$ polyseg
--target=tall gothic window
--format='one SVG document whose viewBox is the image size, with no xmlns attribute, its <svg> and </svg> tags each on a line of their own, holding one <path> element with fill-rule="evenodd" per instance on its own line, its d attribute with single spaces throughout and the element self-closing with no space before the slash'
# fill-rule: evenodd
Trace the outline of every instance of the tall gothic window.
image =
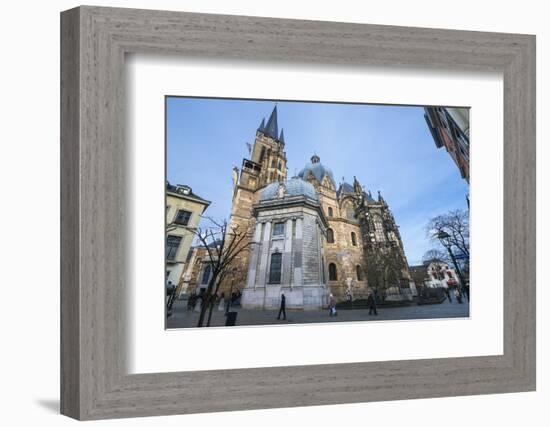
<svg viewBox="0 0 550 427">
<path fill-rule="evenodd" d="M 329 280 L 332 281 L 336 281 L 337 279 L 337 269 L 335 264 L 334 263 L 330 263 L 329 266 Z"/>
<path fill-rule="evenodd" d="M 374 219 L 374 226 L 375 230 L 376 240 L 381 241 L 385 241 L 384 228 L 381 217 L 377 215 L 376 215 Z"/>
<path fill-rule="evenodd" d="M 333 209 L 332 207 L 328 207 L 328 215 L 329 217 L 333 217 Z"/>
<path fill-rule="evenodd" d="M 352 244 L 353 246 L 357 246 L 357 243 L 356 236 L 355 232 L 351 232 L 351 238 Z"/>
<path fill-rule="evenodd" d="M 334 243 L 334 233 L 332 229 L 330 228 L 328 228 L 327 231 L 327 243 Z"/>
<path fill-rule="evenodd" d="M 273 159 L 271 163 L 271 167 L 274 168 L 275 168 L 276 164 L 275 160 Z"/>
<path fill-rule="evenodd" d="M 356 266 L 356 272 L 358 282 L 363 280 L 363 276 L 361 266 L 359 265 Z"/>
<path fill-rule="evenodd" d="M 269 284 L 280 284 L 281 282 L 282 259 L 282 253 L 273 253 L 271 256 L 270 268 L 269 279 Z"/>
</svg>

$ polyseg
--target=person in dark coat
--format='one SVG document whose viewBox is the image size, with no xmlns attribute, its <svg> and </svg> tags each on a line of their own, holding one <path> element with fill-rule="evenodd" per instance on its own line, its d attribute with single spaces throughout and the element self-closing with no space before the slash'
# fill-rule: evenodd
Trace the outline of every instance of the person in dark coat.
<svg viewBox="0 0 550 427">
<path fill-rule="evenodd" d="M 280 309 L 278 315 L 277 320 L 280 320 L 281 314 L 283 314 L 283 320 L 286 320 L 286 298 L 283 292 L 281 295 Z"/>
<path fill-rule="evenodd" d="M 454 294 L 455 292 L 455 297 L 459 304 L 462 304 L 462 296 L 458 288 L 456 290 L 455 288 Z"/>
<path fill-rule="evenodd" d="M 369 308 L 369 315 L 373 315 L 371 314 L 377 315 L 376 299 L 375 298 L 373 292 L 369 292 L 369 294 L 367 300 L 367 305 Z"/>
</svg>

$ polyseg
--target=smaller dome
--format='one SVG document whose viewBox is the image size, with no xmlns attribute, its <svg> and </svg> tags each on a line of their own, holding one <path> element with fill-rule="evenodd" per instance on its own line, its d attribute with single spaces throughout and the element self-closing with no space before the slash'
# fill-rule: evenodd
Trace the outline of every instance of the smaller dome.
<svg viewBox="0 0 550 427">
<path fill-rule="evenodd" d="M 293 178 L 283 182 L 285 188 L 284 197 L 300 196 L 304 196 L 314 200 L 318 201 L 318 196 L 313 185 L 310 183 L 298 178 Z M 279 198 L 279 188 L 281 183 L 277 182 L 273 182 L 266 186 L 261 192 L 260 197 L 260 201 L 265 201 Z"/>
<path fill-rule="evenodd" d="M 319 183 L 321 183 L 326 175 L 329 178 L 333 186 L 335 187 L 335 183 L 331 169 L 323 165 L 320 161 L 319 156 L 315 155 L 311 157 L 311 163 L 305 165 L 305 167 L 298 173 L 298 177 L 302 179 L 302 180 L 306 180 L 310 174 L 314 176 Z"/>
</svg>

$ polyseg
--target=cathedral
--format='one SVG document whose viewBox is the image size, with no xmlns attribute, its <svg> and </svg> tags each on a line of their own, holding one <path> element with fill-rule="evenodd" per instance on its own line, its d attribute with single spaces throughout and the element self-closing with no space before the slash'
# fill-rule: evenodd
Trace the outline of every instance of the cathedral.
<svg viewBox="0 0 550 427">
<path fill-rule="evenodd" d="M 230 227 L 250 230 L 250 239 L 254 240 L 249 250 L 242 252 L 232 265 L 240 272 L 240 282 L 237 286 L 242 293 L 241 304 L 244 308 L 269 309 L 279 307 L 281 293 L 285 293 L 287 308 L 318 309 L 327 306 L 328 295 L 332 294 L 338 300 L 365 298 L 370 290 L 377 290 L 386 300 L 408 298 L 414 290 L 398 227 L 387 203 L 379 192 L 375 197 L 354 178 L 352 185 L 343 181 L 337 186 L 331 170 L 315 154 L 296 176 L 288 177 L 284 131 L 279 131 L 276 105 L 267 121 L 263 118 L 256 132 L 254 143 L 250 148 L 249 158 L 243 159 L 242 168 L 233 168 L 233 197 L 230 221 Z"/>
</svg>

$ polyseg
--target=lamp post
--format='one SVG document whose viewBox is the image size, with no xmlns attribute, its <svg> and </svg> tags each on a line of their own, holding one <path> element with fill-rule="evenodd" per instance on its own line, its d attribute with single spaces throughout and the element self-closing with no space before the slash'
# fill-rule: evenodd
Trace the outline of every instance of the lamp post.
<svg viewBox="0 0 550 427">
<path fill-rule="evenodd" d="M 452 245 L 450 240 L 451 236 L 445 231 L 442 230 L 437 233 L 437 237 L 445 248 L 446 248 L 452 261 L 460 281 L 461 285 L 461 292 L 465 295 L 465 281 L 462 274 L 455 257 L 451 249 Z"/>
</svg>

